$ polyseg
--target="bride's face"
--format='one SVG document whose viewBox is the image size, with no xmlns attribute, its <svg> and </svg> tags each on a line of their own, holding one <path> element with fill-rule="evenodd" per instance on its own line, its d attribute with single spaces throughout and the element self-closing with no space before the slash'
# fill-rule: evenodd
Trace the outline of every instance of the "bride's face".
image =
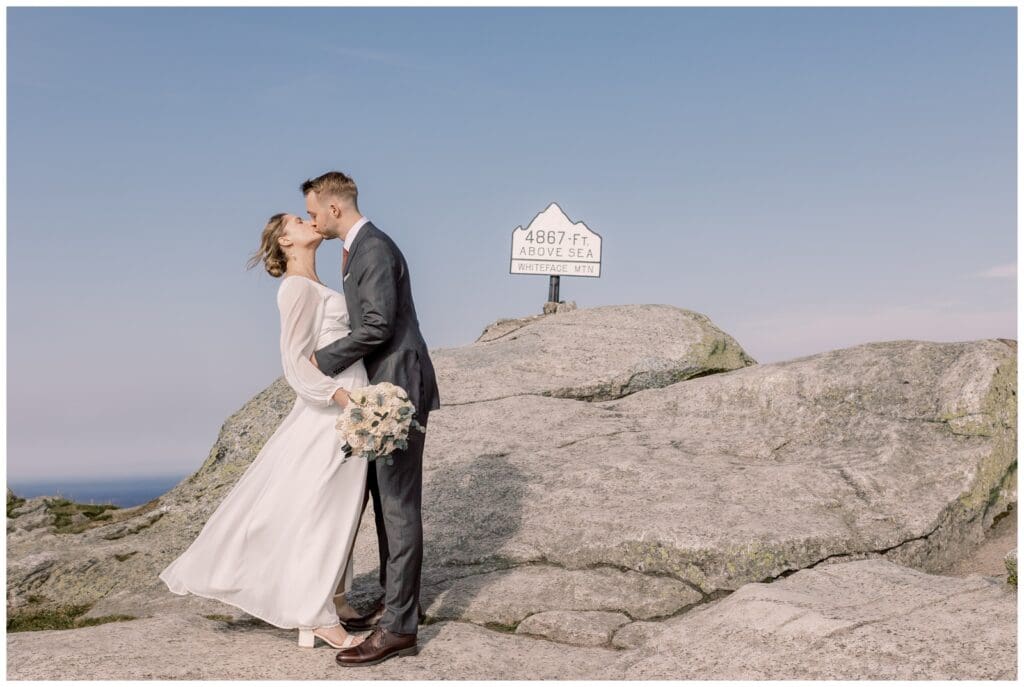
<svg viewBox="0 0 1024 687">
<path fill-rule="evenodd" d="M 297 247 L 308 247 L 315 250 L 324 239 L 323 235 L 314 229 L 312 224 L 299 216 L 290 214 L 286 216 L 286 222 L 282 234 L 291 244 Z"/>
</svg>

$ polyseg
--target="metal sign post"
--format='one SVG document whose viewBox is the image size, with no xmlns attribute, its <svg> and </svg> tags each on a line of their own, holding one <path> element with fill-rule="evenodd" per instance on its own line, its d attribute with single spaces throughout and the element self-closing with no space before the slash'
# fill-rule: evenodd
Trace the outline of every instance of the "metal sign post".
<svg viewBox="0 0 1024 687">
<path fill-rule="evenodd" d="M 560 275 L 550 275 L 548 302 L 559 302 L 559 285 Z"/>
</svg>

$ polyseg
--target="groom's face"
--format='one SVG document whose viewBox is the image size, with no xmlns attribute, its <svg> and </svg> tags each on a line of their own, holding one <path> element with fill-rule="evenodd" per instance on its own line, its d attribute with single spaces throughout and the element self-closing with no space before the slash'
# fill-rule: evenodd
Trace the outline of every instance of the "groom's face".
<svg viewBox="0 0 1024 687">
<path fill-rule="evenodd" d="M 320 233 L 327 239 L 339 238 L 337 221 L 327 200 L 318 195 L 314 190 L 305 195 L 306 209 L 314 229 Z"/>
</svg>

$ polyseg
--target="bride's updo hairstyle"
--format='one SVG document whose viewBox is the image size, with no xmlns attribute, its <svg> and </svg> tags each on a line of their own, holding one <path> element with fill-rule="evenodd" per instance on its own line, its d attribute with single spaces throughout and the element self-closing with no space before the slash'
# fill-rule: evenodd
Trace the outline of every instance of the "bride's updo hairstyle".
<svg viewBox="0 0 1024 687">
<path fill-rule="evenodd" d="M 262 261 L 267 272 L 275 278 L 280 277 L 286 269 L 287 257 L 278 241 L 284 230 L 286 213 L 277 213 L 270 218 L 262 231 L 259 248 L 249 259 L 246 268 L 250 269 Z"/>
</svg>

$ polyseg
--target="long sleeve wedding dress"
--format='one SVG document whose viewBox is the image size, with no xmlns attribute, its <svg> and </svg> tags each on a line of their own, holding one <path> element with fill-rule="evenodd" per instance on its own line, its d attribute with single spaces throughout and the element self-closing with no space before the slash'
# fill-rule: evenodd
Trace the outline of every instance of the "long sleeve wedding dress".
<svg viewBox="0 0 1024 687">
<path fill-rule="evenodd" d="M 344 590 L 351 589 L 351 552 L 364 500 L 367 460 L 342 456 L 335 424 L 341 408 L 331 399 L 337 388 L 354 389 L 369 384 L 362 359 L 332 377 L 321 373 L 310 360 L 311 352 L 349 333 L 350 325 L 344 295 L 300 274 L 283 278 L 276 295 L 281 315 L 281 360 L 286 380 L 298 395 L 293 407 L 213 513 L 191 545 L 158 575 L 176 595 L 190 593 L 228 603 L 277 627 L 307 629 L 340 624 L 332 598 L 344 574 Z"/>
</svg>

